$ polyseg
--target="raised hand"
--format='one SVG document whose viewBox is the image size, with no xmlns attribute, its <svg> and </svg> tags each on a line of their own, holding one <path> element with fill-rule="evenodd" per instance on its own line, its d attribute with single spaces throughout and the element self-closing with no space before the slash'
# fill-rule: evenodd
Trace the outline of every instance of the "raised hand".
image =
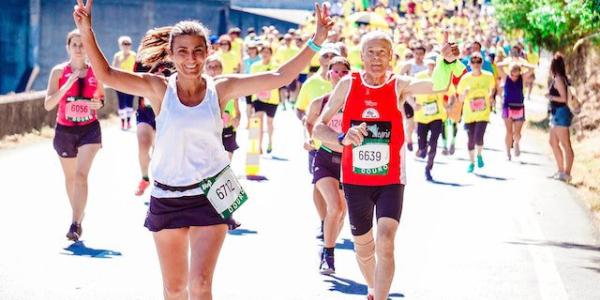
<svg viewBox="0 0 600 300">
<path fill-rule="evenodd" d="M 93 0 L 86 0 L 86 2 L 84 5 L 83 0 L 77 0 L 77 5 L 74 6 L 73 17 L 77 27 L 80 31 L 90 29 L 91 27 L 91 15 Z"/>
<path fill-rule="evenodd" d="M 321 5 L 315 2 L 315 12 L 316 24 L 317 26 L 314 38 L 314 42 L 320 46 L 327 38 L 327 36 L 334 24 L 334 22 L 329 15 L 329 10 L 327 5 Z"/>
<path fill-rule="evenodd" d="M 75 69 L 77 70 L 73 70 L 70 76 L 68 77 L 67 81 L 64 86 L 68 89 L 70 89 L 74 83 L 74 82 L 78 80 L 81 72 L 79 71 L 81 70 Z"/>
</svg>

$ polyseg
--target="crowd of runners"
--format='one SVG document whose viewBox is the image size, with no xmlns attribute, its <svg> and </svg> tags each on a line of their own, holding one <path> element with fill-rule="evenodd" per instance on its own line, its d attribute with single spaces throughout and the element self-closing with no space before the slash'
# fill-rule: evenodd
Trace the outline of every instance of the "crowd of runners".
<svg viewBox="0 0 600 300">
<path fill-rule="evenodd" d="M 73 15 L 77 29 L 67 34 L 68 61 L 52 68 L 45 105 L 48 110 L 58 106 L 56 133 L 54 143 L 64 173 L 66 190 L 73 212 L 67 239 L 80 240 L 88 187 L 87 177 L 93 161 L 102 144 L 101 129 L 95 112 L 103 106 L 103 85 L 117 90 L 122 130 L 130 130 L 135 98 L 140 179 L 134 192 L 139 197 L 151 186 L 151 199 L 145 225 L 152 232 L 161 264 L 165 299 L 211 299 L 211 279 L 227 230 L 240 226 L 230 215 L 247 198 L 229 165 L 238 147 L 235 133 L 250 124 L 241 124 L 241 116 L 260 119 L 259 151 L 272 152 L 282 141 L 273 140 L 278 110 L 293 109 L 303 129 L 304 143 L 313 185 L 313 199 L 322 227 L 317 237 L 323 244 L 318 270 L 323 274 L 335 273 L 335 245 L 348 215 L 358 265 L 368 286 L 368 299 L 387 299 L 394 272 L 394 240 L 400 219 L 406 180 L 405 161 L 413 156 L 426 161 L 424 177 L 431 182 L 440 135 L 442 155 L 455 155 L 457 131 L 465 127 L 469 160 L 465 172 L 485 167 L 484 141 L 490 114 L 498 112 L 505 123 L 506 159 L 520 156 L 521 131 L 525 120 L 525 101 L 530 95 L 539 58 L 539 50 L 501 32 L 493 16 L 493 9 L 481 1 L 401 1 L 398 7 L 388 7 L 386 0 L 370 6 L 364 1 L 341 1 L 315 6 L 315 14 L 296 29 L 280 32 L 274 27 L 231 29 L 222 36 L 211 35 L 199 21 L 182 21 L 172 26 L 148 30 L 134 53 L 132 38 L 123 36 L 117 40 L 120 50 L 109 64 L 97 44 L 92 27 L 92 1 L 78 0 Z M 573 116 L 568 105 L 569 83 L 561 55 L 552 60 L 548 95 L 551 105 L 551 144 L 557 165 L 556 179 L 569 181 L 573 158 L 568 129 Z"/>
</svg>

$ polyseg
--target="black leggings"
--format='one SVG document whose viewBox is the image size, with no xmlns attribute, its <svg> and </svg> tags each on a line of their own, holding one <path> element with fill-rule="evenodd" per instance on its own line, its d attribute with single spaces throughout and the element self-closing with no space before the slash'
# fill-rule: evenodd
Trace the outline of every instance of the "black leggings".
<svg viewBox="0 0 600 300">
<path fill-rule="evenodd" d="M 456 137 L 457 135 L 457 124 L 456 122 L 452 122 L 453 132 L 453 137 Z M 442 131 L 442 137 L 445 141 L 447 138 L 447 134 L 444 125 L 444 129 Z"/>
<path fill-rule="evenodd" d="M 417 123 L 417 130 L 419 151 L 427 151 L 427 146 L 429 146 L 428 159 L 426 169 L 431 170 L 433 166 L 434 160 L 436 154 L 437 144 L 438 139 L 440 135 L 444 130 L 443 122 L 440 120 L 436 120 L 426 124 L 422 123 Z M 431 132 L 428 142 L 428 133 Z"/>
<path fill-rule="evenodd" d="M 483 121 L 478 121 L 480 122 L 475 122 L 464 124 L 468 134 L 468 150 L 474 150 L 476 145 L 483 146 L 484 142 L 484 136 L 487 125 L 487 122 Z"/>
</svg>

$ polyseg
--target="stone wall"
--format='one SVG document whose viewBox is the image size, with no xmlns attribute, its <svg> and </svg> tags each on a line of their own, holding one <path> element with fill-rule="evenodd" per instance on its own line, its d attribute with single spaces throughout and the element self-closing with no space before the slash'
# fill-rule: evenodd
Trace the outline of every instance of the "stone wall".
<svg viewBox="0 0 600 300">
<path fill-rule="evenodd" d="M 13 95 L 0 96 L 0 139 L 8 135 L 29 133 L 35 130 L 40 130 L 45 126 L 55 126 L 56 120 L 56 108 L 51 111 L 47 111 L 44 107 L 45 91 L 38 91 L 36 92 L 15 94 Z M 99 118 L 105 118 L 116 113 L 118 108 L 118 104 L 115 91 L 106 88 L 105 105 L 98 113 Z"/>
<path fill-rule="evenodd" d="M 582 103 L 582 111 L 578 116 L 577 122 L 581 121 L 581 126 L 586 133 L 600 129 L 600 45 L 595 45 L 588 41 L 581 45 L 572 53 L 566 56 L 567 71 L 572 82 L 576 88 L 578 93 L 578 98 Z"/>
</svg>

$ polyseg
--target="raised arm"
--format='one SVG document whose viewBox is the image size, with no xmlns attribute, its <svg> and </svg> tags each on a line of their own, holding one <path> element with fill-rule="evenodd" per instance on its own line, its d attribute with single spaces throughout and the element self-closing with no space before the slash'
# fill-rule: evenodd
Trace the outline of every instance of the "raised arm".
<svg viewBox="0 0 600 300">
<path fill-rule="evenodd" d="M 48 111 L 52 110 L 60 101 L 78 78 L 79 76 L 79 71 L 77 70 L 72 73 L 65 84 L 59 88 L 59 80 L 62 75 L 62 68 L 57 66 L 52 69 L 48 83 L 46 97 L 44 103 L 44 108 Z"/>
<path fill-rule="evenodd" d="M 260 91 L 276 89 L 291 82 L 309 63 L 315 52 L 306 44 L 301 51 L 289 61 L 282 65 L 274 71 L 255 74 L 236 74 L 221 77 L 217 82 L 216 86 L 221 102 L 225 101 L 225 99 L 239 98 L 239 97 L 256 93 Z M 327 6 L 322 6 L 315 3 L 315 9 L 317 21 L 317 28 L 313 40 L 316 45 L 320 45 L 326 40 L 328 32 L 333 27 L 333 22 L 329 16 Z"/>
<path fill-rule="evenodd" d="M 92 13 L 93 0 L 87 0 L 85 6 L 82 0 L 77 0 L 77 4 L 74 9 L 73 16 L 76 25 L 80 32 L 85 49 L 95 74 L 98 79 L 107 85 L 115 89 L 129 94 L 138 95 L 150 100 L 150 102 L 154 108 L 160 107 L 158 105 L 166 88 L 166 84 L 163 78 L 159 76 L 147 73 L 141 74 L 137 74 L 116 69 L 110 66 L 107 60 L 101 51 L 96 41 L 94 33 L 92 29 L 91 13 Z"/>
</svg>

